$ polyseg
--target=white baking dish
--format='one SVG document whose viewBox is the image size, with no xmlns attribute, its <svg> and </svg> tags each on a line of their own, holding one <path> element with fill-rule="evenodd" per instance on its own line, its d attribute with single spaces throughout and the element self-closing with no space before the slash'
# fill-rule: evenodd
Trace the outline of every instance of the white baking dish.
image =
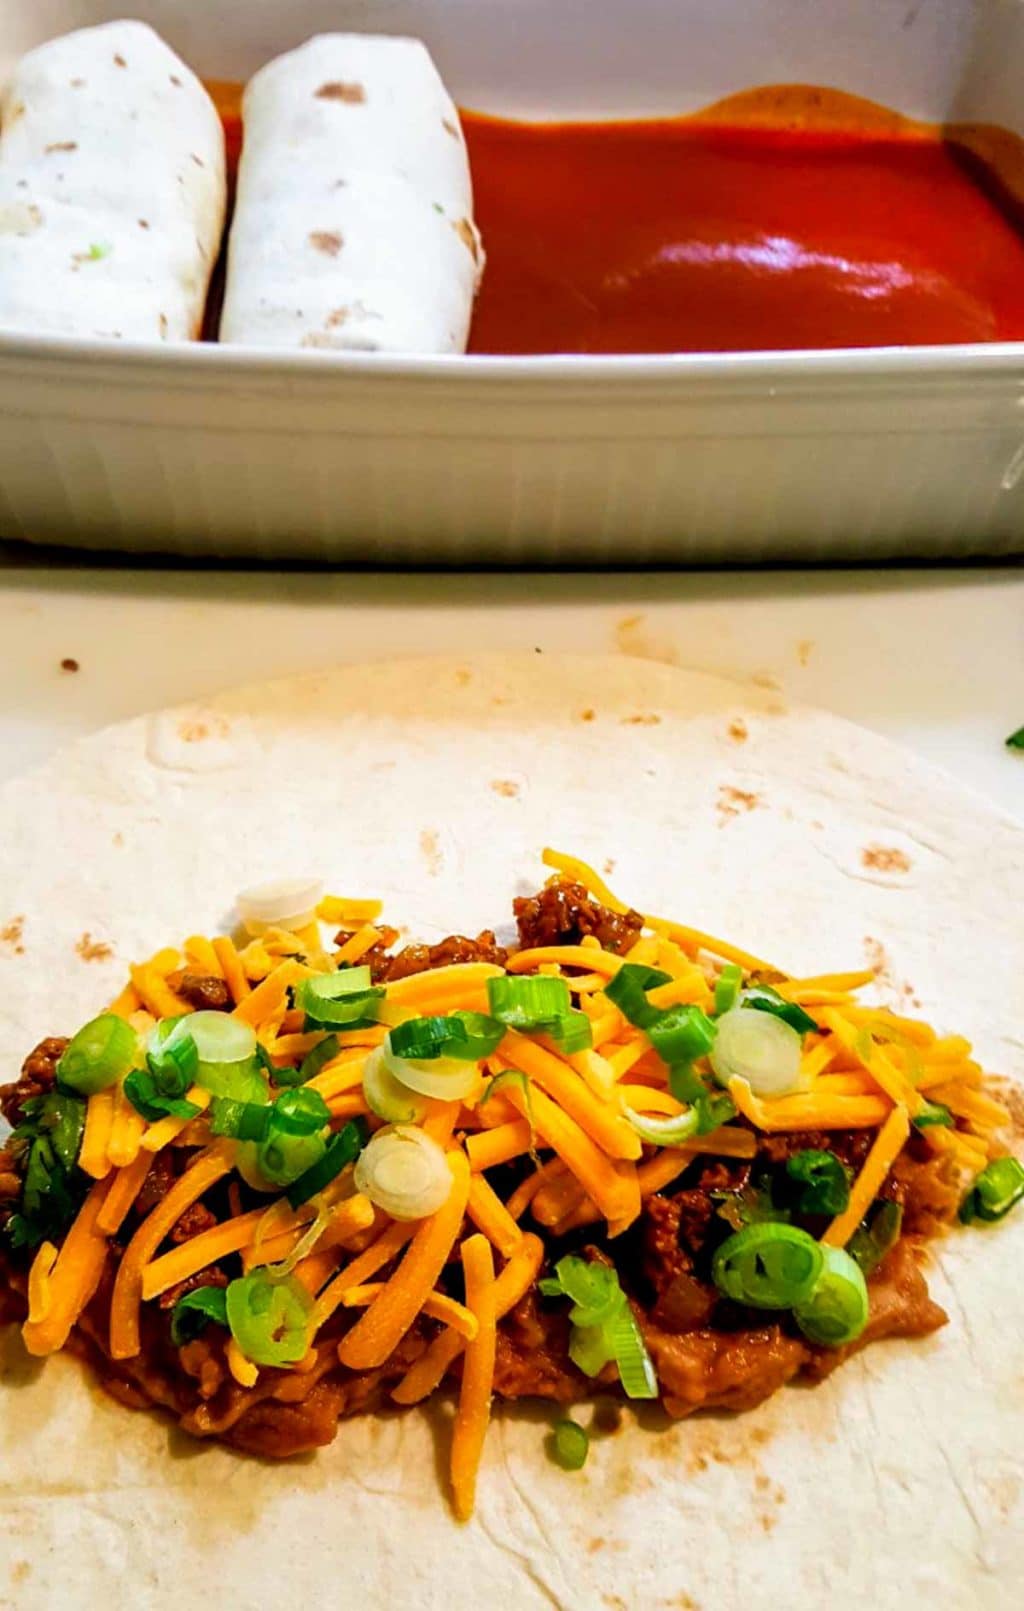
<svg viewBox="0 0 1024 1611">
<path fill-rule="evenodd" d="M 0 535 L 94 547 L 347 561 L 670 561 L 990 554 L 1024 552 L 1024 347 L 1010 345 L 642 358 L 413 359 L 156 348 L 0 337 Z M 152 22 L 203 76 L 244 79 L 267 58 L 328 27 L 414 33 L 426 39 L 457 101 L 482 110 L 547 117 L 661 114 L 688 110 L 753 84 L 788 81 L 829 83 L 923 118 L 996 122 L 1024 133 L 1024 3 L 1014 0 L 376 0 L 0 0 L 0 48 L 5 63 L 50 35 L 128 13 Z"/>
</svg>

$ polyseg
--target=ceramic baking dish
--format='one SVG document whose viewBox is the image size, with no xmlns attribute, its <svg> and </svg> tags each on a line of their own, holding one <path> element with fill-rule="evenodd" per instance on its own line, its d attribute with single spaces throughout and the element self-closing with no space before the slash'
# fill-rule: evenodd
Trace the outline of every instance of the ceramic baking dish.
<svg viewBox="0 0 1024 1611">
<path fill-rule="evenodd" d="M 43 338 L 0 338 L 0 536 L 92 548 L 379 563 L 739 561 L 1010 554 L 1024 550 L 1024 346 L 1005 345 L 621 358 L 415 358 L 108 345 Z M 326 28 L 402 32 L 424 37 L 459 103 L 492 112 L 557 118 L 682 113 L 754 84 L 798 81 L 834 85 L 928 120 L 990 121 L 1024 133 L 1024 7 L 1019 0 L 713 0 L 326 0 L 12 0 L 0 0 L 0 66 L 51 35 L 130 12 L 153 24 L 204 77 L 243 79 L 273 55 Z"/>
</svg>

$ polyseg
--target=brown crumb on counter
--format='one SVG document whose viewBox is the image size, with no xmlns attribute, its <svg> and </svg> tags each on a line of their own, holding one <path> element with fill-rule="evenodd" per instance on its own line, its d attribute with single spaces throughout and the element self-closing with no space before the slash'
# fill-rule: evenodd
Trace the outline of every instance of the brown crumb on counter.
<svg viewBox="0 0 1024 1611">
<path fill-rule="evenodd" d="M 93 941 L 90 931 L 85 931 L 75 945 L 76 954 L 83 960 L 87 962 L 106 960 L 113 955 L 113 948 L 105 942 Z"/>
</svg>

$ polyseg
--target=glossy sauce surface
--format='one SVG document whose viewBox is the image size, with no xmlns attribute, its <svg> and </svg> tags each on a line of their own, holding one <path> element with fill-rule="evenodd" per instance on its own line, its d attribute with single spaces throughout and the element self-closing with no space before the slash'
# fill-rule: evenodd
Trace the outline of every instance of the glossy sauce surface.
<svg viewBox="0 0 1024 1611">
<path fill-rule="evenodd" d="M 1023 142 L 998 130 L 940 131 L 836 92 L 788 86 L 745 93 L 689 118 L 629 123 L 525 124 L 462 113 L 488 266 L 474 316 L 471 353 L 647 353 L 952 343 L 1024 339 L 1024 234 L 1021 229 L 1024 164 Z M 237 90 L 215 86 L 234 157 L 239 145 Z"/>
</svg>

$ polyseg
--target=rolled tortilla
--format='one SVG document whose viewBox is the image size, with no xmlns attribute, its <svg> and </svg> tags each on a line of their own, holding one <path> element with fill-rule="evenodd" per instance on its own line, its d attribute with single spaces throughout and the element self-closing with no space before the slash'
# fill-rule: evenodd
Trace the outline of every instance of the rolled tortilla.
<svg viewBox="0 0 1024 1611">
<path fill-rule="evenodd" d="M 409 38 L 328 34 L 269 64 L 249 83 L 244 100 L 244 140 L 236 212 L 230 238 L 227 288 L 220 334 L 222 342 L 293 348 L 418 353 L 464 352 L 483 258 L 472 214 L 472 190 L 468 159 L 456 110 L 423 43 Z"/>
<path fill-rule="evenodd" d="M 147 25 L 129 20 L 72 33 L 43 45 L 21 59 L 0 103 L 0 328 L 74 336 L 171 342 L 195 339 L 200 333 L 209 282 L 223 233 L 226 204 L 224 128 L 201 82 Z"/>
</svg>

